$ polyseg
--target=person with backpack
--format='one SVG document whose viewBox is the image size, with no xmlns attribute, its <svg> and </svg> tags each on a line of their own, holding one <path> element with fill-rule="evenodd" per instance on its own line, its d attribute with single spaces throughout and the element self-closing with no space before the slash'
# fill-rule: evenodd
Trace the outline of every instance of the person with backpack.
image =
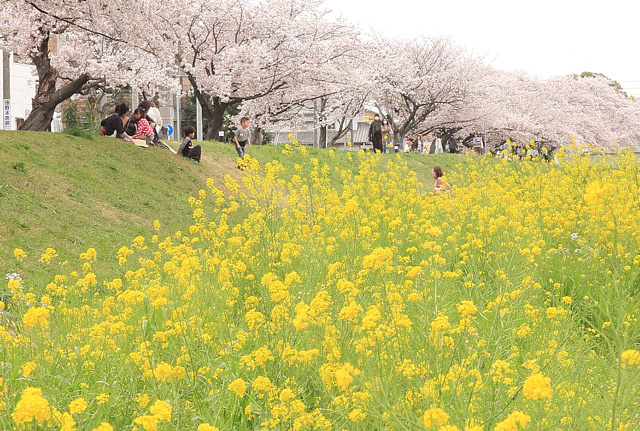
<svg viewBox="0 0 640 431">
<path fill-rule="evenodd" d="M 101 132 L 104 136 L 120 138 L 130 142 L 131 136 L 126 133 L 125 130 L 124 125 L 127 120 L 126 114 L 129 112 L 128 106 L 123 103 L 116 106 L 115 112 L 101 122 Z"/>
</svg>

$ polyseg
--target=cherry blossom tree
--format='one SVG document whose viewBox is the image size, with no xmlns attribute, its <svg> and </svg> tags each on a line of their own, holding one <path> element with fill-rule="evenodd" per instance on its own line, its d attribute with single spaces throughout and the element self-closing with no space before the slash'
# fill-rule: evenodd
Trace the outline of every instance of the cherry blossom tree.
<svg viewBox="0 0 640 431">
<path fill-rule="evenodd" d="M 345 41 L 353 38 L 353 32 L 348 25 L 330 22 L 320 0 L 267 0 L 256 4 L 239 0 L 223 0 L 215 7 L 206 7 L 211 1 L 199 0 L 200 13 L 187 24 L 186 29 L 174 32 L 181 42 L 175 46 L 177 63 L 188 78 L 208 124 L 208 138 L 214 138 L 222 126 L 226 112 L 231 108 L 244 106 L 243 111 L 259 114 L 258 120 L 262 124 L 326 95 L 326 90 L 318 92 L 320 79 L 328 80 L 334 79 L 328 71 L 328 64 L 334 64 L 351 49 Z"/>
<path fill-rule="evenodd" d="M 577 140 L 611 148 L 614 144 L 627 146 L 635 144 L 640 137 L 640 105 L 617 90 L 606 77 L 598 76 L 591 77 L 569 76 L 559 76 L 543 80 L 532 78 L 523 73 L 513 73 L 501 71 L 493 71 L 490 78 L 491 84 L 485 87 L 486 92 L 470 102 L 470 106 L 476 109 L 476 117 L 482 118 L 494 138 L 493 145 L 498 145 L 506 139 L 518 141 L 525 144 L 532 140 L 539 144 L 554 147 L 568 142 L 571 135 Z"/>
<path fill-rule="evenodd" d="M 370 43 L 370 50 L 374 58 L 386 58 L 388 61 L 373 61 L 369 63 L 371 80 L 370 85 L 373 100 L 380 110 L 390 121 L 394 129 L 394 139 L 398 142 L 406 134 L 416 130 L 429 116 L 446 107 L 459 106 L 466 101 L 468 89 L 478 77 L 477 68 L 480 62 L 446 38 L 403 40 L 389 40 L 378 38 Z"/>
<path fill-rule="evenodd" d="M 151 45 L 141 45 L 124 38 L 128 32 L 127 21 L 123 17 L 152 12 L 151 2 L 146 1 L 133 2 L 121 0 L 114 0 L 108 3 L 96 0 L 17 0 L 13 2 L 4 2 L 0 22 L 0 47 L 5 50 L 13 51 L 23 59 L 31 61 L 35 65 L 38 75 L 38 85 L 31 112 L 22 127 L 23 130 L 48 130 L 56 105 L 78 93 L 85 92 L 92 88 L 108 86 L 131 86 L 135 88 L 150 88 L 160 83 L 167 84 L 166 64 Z M 144 25 L 138 31 L 147 31 Z"/>
</svg>

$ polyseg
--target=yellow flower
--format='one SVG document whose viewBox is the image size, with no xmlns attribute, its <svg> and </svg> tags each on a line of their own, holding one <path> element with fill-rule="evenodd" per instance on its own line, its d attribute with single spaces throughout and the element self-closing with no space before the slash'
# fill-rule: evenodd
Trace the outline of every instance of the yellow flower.
<svg viewBox="0 0 640 431">
<path fill-rule="evenodd" d="M 39 388 L 34 388 L 28 387 L 23 392 L 20 399 L 16 405 L 15 409 L 11 416 L 15 423 L 20 426 L 28 424 L 35 420 L 40 426 L 44 426 L 45 424 L 50 424 L 51 414 L 49 403 L 42 395 L 42 390 Z"/>
<path fill-rule="evenodd" d="M 636 350 L 625 350 L 621 355 L 621 367 L 624 368 L 627 366 L 636 366 L 640 367 L 640 351 Z"/>
<path fill-rule="evenodd" d="M 514 411 L 503 421 L 497 424 L 494 431 L 518 431 L 518 426 L 521 429 L 525 429 L 527 424 L 531 419 L 531 417 L 519 411 Z"/>
<path fill-rule="evenodd" d="M 21 370 L 23 374 L 24 378 L 28 378 L 31 373 L 37 368 L 37 363 L 33 361 L 31 361 L 26 363 L 21 366 Z"/>
<path fill-rule="evenodd" d="M 157 431 L 158 425 L 159 420 L 155 416 L 145 415 L 139 417 L 134 420 L 134 424 L 135 423 L 142 426 L 145 431 Z"/>
<path fill-rule="evenodd" d="M 218 428 L 207 423 L 203 423 L 198 426 L 197 431 L 219 431 L 219 428 Z"/>
<path fill-rule="evenodd" d="M 88 402 L 83 398 L 78 398 L 72 401 L 71 401 L 69 405 L 69 409 L 70 413 L 75 414 L 79 414 L 83 412 L 87 407 L 88 406 Z"/>
<path fill-rule="evenodd" d="M 153 374 L 156 379 L 160 381 L 165 381 L 172 377 L 173 373 L 173 367 L 169 364 L 163 361 L 162 361 L 153 369 Z"/>
<path fill-rule="evenodd" d="M 147 394 L 137 394 L 137 395 L 134 399 L 134 400 L 138 405 L 140 409 L 144 409 L 149 403 L 150 402 L 149 397 Z"/>
<path fill-rule="evenodd" d="M 476 313 L 477 313 L 478 309 L 474 304 L 473 302 L 468 300 L 463 300 L 460 304 L 456 305 L 458 313 L 460 314 L 462 318 L 472 315 Z"/>
<path fill-rule="evenodd" d="M 172 420 L 171 419 L 172 406 L 168 403 L 160 400 L 156 400 L 156 402 L 150 407 L 150 411 L 154 417 L 160 420 L 168 421 Z"/>
<path fill-rule="evenodd" d="M 254 379 L 254 380 L 251 385 L 251 386 L 254 391 L 263 392 L 267 392 L 271 391 L 275 388 L 274 387 L 271 381 L 268 377 L 263 376 L 259 376 Z"/>
<path fill-rule="evenodd" d="M 58 426 L 60 431 L 75 431 L 75 422 L 71 414 L 66 412 L 62 413 L 57 410 L 58 409 L 53 408 L 53 417 L 54 421 Z"/>
<path fill-rule="evenodd" d="M 445 411 L 440 408 L 434 408 L 436 407 L 426 410 L 423 416 L 423 422 L 426 428 L 440 427 L 444 425 L 449 419 L 449 415 Z"/>
<path fill-rule="evenodd" d="M 100 405 L 104 404 L 105 403 L 109 401 L 110 395 L 102 393 L 96 397 L 97 404 Z"/>
<path fill-rule="evenodd" d="M 536 373 L 528 377 L 525 382 L 523 388 L 523 393 L 526 399 L 530 399 L 534 400 L 541 399 L 549 399 L 552 397 L 553 391 L 550 384 L 551 379 L 548 377 L 546 377 L 540 373 Z"/>
<path fill-rule="evenodd" d="M 242 397 L 246 391 L 247 388 L 246 383 L 243 379 L 239 378 L 238 378 L 232 382 L 228 387 L 228 389 L 236 393 L 237 396 Z"/>
<path fill-rule="evenodd" d="M 15 249 L 14 250 L 14 254 L 15 258 L 19 261 L 24 261 L 22 260 L 26 257 L 26 253 L 22 250 L 23 249 L 17 248 Z"/>
<path fill-rule="evenodd" d="M 48 328 L 49 324 L 48 320 L 49 316 L 49 310 L 45 307 L 31 307 L 24 315 L 22 320 L 26 327 L 30 328 L 34 326 L 40 326 L 43 328 Z"/>
<path fill-rule="evenodd" d="M 113 431 L 113 428 L 109 423 L 102 421 L 99 426 L 93 429 L 92 431 Z"/>
<path fill-rule="evenodd" d="M 48 264 L 50 264 L 52 259 L 58 256 L 58 255 L 55 249 L 51 248 L 47 248 L 44 254 L 42 254 L 39 261 Z"/>
<path fill-rule="evenodd" d="M 346 391 L 349 386 L 354 380 L 353 375 L 357 375 L 361 372 L 348 363 L 345 363 L 342 367 L 338 368 L 335 372 L 335 377 L 336 383 L 340 390 Z"/>
</svg>

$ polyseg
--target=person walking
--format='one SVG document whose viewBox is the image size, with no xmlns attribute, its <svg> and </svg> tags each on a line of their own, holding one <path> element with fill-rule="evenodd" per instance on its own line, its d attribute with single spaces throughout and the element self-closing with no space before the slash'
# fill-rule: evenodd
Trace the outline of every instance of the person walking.
<svg viewBox="0 0 640 431">
<path fill-rule="evenodd" d="M 474 152 L 479 155 L 483 153 L 482 152 L 484 145 L 482 138 L 476 133 L 474 133 L 473 146 Z"/>
<path fill-rule="evenodd" d="M 252 147 L 250 137 L 251 133 L 249 129 L 249 118 L 245 117 L 242 117 L 240 122 L 241 126 L 235 131 L 234 135 L 234 139 L 236 150 L 240 159 L 244 159 L 246 152 L 245 148 L 248 143 L 250 150 Z M 242 169 L 240 162 L 237 168 Z"/>
<path fill-rule="evenodd" d="M 435 147 L 434 153 L 437 154 L 443 153 L 443 149 L 442 142 L 441 138 L 437 135 L 434 141 Z"/>
<path fill-rule="evenodd" d="M 416 152 L 420 154 L 422 154 L 424 149 L 424 143 L 423 145 L 422 135 L 417 135 L 416 142 Z"/>
<path fill-rule="evenodd" d="M 428 133 L 425 139 L 424 145 L 425 149 L 425 154 L 433 154 L 434 147 L 433 142 L 434 138 L 432 133 Z"/>
<path fill-rule="evenodd" d="M 453 154 L 457 153 L 457 141 L 452 135 L 448 138 L 447 143 L 447 144 L 449 151 L 449 153 Z"/>
<path fill-rule="evenodd" d="M 382 141 L 382 124 L 380 120 L 380 117 L 377 113 L 374 117 L 374 121 L 370 124 L 369 131 L 369 141 L 373 143 L 374 152 L 377 151 L 383 152 Z"/>
<path fill-rule="evenodd" d="M 382 122 L 381 129 L 383 141 L 383 152 L 387 152 L 389 148 L 389 147 L 393 141 L 392 138 L 392 130 L 390 125 L 387 119 L 386 118 L 382 120 Z"/>
</svg>

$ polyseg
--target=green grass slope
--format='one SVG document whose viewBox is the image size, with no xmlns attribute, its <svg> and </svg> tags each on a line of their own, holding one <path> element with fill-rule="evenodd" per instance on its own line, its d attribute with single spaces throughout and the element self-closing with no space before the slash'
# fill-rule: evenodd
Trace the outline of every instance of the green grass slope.
<svg viewBox="0 0 640 431">
<path fill-rule="evenodd" d="M 121 245 L 129 245 L 138 234 L 148 239 L 153 233 L 153 220 L 159 219 L 163 232 L 171 232 L 189 227 L 191 209 L 187 200 L 205 186 L 207 178 L 212 178 L 219 185 L 226 173 L 239 180 L 244 172 L 237 169 L 235 161 L 236 154 L 232 145 L 213 142 L 204 142 L 202 164 L 197 164 L 159 148 L 138 148 L 118 140 L 96 136 L 82 137 L 65 134 L 23 132 L 0 132 L 0 276 L 15 271 L 30 280 L 47 279 L 55 269 L 37 261 L 48 247 L 54 248 L 60 256 L 54 262 L 75 259 L 90 247 L 97 248 L 100 265 L 116 265 L 115 256 Z M 448 155 L 428 156 L 411 154 L 401 156 L 426 184 L 431 183 L 430 173 L 432 165 L 439 164 L 447 171 L 464 158 Z M 297 160 L 282 154 L 283 147 L 263 146 L 253 148 L 250 154 L 262 163 L 277 160 L 287 167 L 293 167 Z M 308 149 L 312 156 L 338 168 L 351 168 L 346 151 L 337 150 L 332 158 L 328 150 Z M 13 255 L 14 248 L 22 248 L 30 258 L 18 263 Z M 381 157 L 394 158 L 398 156 L 390 154 Z M 387 164 L 379 163 L 380 170 Z"/>
</svg>

